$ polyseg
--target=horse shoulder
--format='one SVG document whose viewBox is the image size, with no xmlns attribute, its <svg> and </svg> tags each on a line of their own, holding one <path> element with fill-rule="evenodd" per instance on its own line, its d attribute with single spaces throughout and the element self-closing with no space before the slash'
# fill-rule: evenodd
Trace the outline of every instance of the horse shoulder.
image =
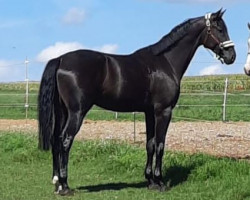
<svg viewBox="0 0 250 200">
<path fill-rule="evenodd" d="M 156 69 L 158 70 L 152 72 L 150 78 L 150 90 L 152 95 L 152 99 L 153 103 L 158 103 L 167 106 L 171 105 L 173 107 L 175 106 L 179 97 L 180 91 L 180 83 L 176 81 L 175 77 L 171 74 L 166 73 L 166 71 L 160 69 Z"/>
</svg>

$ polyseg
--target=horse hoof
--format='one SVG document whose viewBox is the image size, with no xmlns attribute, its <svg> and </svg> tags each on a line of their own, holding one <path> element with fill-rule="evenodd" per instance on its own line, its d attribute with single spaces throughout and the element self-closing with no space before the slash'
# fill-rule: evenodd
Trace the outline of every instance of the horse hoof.
<svg viewBox="0 0 250 200">
<path fill-rule="evenodd" d="M 74 191 L 68 188 L 61 190 L 58 192 L 59 195 L 64 196 L 73 196 L 74 195 Z"/>
<path fill-rule="evenodd" d="M 165 185 L 161 183 L 162 184 L 152 183 L 148 185 L 148 189 L 151 190 L 157 190 L 161 192 L 167 191 L 166 190 L 166 186 Z"/>
<path fill-rule="evenodd" d="M 62 185 L 58 184 L 60 183 L 58 181 L 55 185 L 55 192 L 53 193 L 58 194 L 62 196 L 70 196 L 74 195 L 74 191 L 67 187 L 63 189 Z"/>
<path fill-rule="evenodd" d="M 157 185 L 154 183 L 149 184 L 147 187 L 149 190 L 156 190 Z"/>
<path fill-rule="evenodd" d="M 158 189 L 160 192 L 165 192 L 167 189 L 165 185 L 160 185 Z"/>
</svg>

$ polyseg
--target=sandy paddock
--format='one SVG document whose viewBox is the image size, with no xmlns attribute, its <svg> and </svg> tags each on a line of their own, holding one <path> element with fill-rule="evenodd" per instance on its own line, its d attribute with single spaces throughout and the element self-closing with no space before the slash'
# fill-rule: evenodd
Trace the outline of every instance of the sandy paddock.
<svg viewBox="0 0 250 200">
<path fill-rule="evenodd" d="M 225 123 L 221 122 L 176 122 L 170 124 L 166 144 L 169 150 L 186 152 L 190 153 L 201 152 L 208 153 L 213 155 L 240 158 L 246 158 L 250 159 L 250 122 L 229 122 Z M 105 140 L 110 139 L 126 141 L 132 143 L 133 143 L 135 138 L 136 143 L 145 144 L 145 122 L 136 122 L 135 131 L 136 129 L 136 134 L 134 136 L 134 122 L 102 121 L 94 121 L 86 120 L 80 130 L 77 136 L 78 140 L 96 139 Z M 16 131 L 33 133 L 37 132 L 37 120 L 2 120 L 0 122 L 0 131 Z"/>
</svg>

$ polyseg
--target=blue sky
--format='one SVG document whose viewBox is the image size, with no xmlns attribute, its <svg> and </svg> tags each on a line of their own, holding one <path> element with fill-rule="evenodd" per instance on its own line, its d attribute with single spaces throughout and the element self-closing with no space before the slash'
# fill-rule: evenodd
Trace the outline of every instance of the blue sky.
<svg viewBox="0 0 250 200">
<path fill-rule="evenodd" d="M 216 60 L 201 46 L 195 55 L 185 75 L 191 76 L 211 74 L 222 74 L 243 73 L 243 66 L 246 59 L 247 45 L 247 41 L 249 34 L 246 23 L 250 22 L 250 0 L 128 0 L 124 1 L 112 0 L 48 0 L 38 1 L 24 0 L 20 1 L 14 0 L 0 0 L 0 82 L 21 81 L 25 80 L 25 62 L 26 56 L 29 61 L 29 80 L 40 80 L 45 65 L 48 60 L 63 53 L 77 49 L 84 48 L 119 54 L 126 54 L 131 53 L 138 49 L 157 42 L 160 38 L 169 32 L 174 27 L 187 19 L 204 15 L 208 12 L 214 12 L 218 10 L 222 7 L 227 10 L 223 18 L 226 22 L 231 39 L 235 42 L 237 54 L 237 58 L 234 64 L 229 66 L 221 64 Z"/>
</svg>

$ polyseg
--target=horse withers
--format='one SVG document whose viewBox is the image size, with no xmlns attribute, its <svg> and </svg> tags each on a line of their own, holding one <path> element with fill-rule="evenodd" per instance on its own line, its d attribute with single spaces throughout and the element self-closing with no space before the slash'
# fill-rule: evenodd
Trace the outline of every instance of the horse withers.
<svg viewBox="0 0 250 200">
<path fill-rule="evenodd" d="M 246 63 L 244 67 L 245 74 L 249 76 L 250 76 L 250 36 L 248 39 L 248 50 Z M 250 31 L 250 23 L 248 23 L 248 27 Z"/>
<path fill-rule="evenodd" d="M 84 117 L 94 104 L 108 110 L 124 112 L 141 112 L 145 113 L 146 128 L 146 141 L 147 159 L 145 169 L 145 176 L 148 188 L 164 191 L 165 187 L 162 175 L 162 160 L 164 152 L 166 134 L 172 115 L 172 111 L 176 104 L 179 97 L 181 80 L 190 62 L 199 46 L 203 46 L 213 51 L 225 64 L 232 64 L 236 57 L 234 44 L 229 38 L 226 25 L 222 18 L 225 11 L 219 10 L 218 12 L 206 14 L 205 16 L 189 19 L 174 28 L 166 35 L 156 43 L 140 49 L 129 55 L 117 55 L 109 54 L 88 50 L 81 50 L 70 52 L 49 61 L 42 76 L 38 99 L 39 137 L 39 147 L 44 150 L 48 150 L 52 147 L 53 161 L 53 182 L 56 186 L 56 192 L 62 195 L 67 195 L 72 193 L 68 185 L 68 168 L 69 152 L 75 136 L 81 127 Z M 155 164 L 153 164 L 154 158 L 155 155 Z"/>
</svg>

